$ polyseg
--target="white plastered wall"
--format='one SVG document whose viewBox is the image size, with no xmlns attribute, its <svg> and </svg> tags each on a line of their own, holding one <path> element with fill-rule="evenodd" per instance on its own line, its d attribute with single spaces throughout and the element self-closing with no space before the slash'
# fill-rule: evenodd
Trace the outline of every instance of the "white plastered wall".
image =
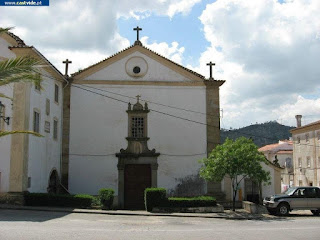
<svg viewBox="0 0 320 240">
<path fill-rule="evenodd" d="M 41 91 L 36 90 L 34 86 L 31 87 L 30 102 L 30 114 L 29 129 L 33 131 L 33 121 L 34 109 L 40 113 L 40 134 L 44 136 L 44 137 L 29 136 L 28 177 L 31 177 L 31 185 L 28 191 L 33 192 L 46 192 L 47 190 L 50 174 L 53 169 L 57 170 L 59 177 L 61 177 L 60 173 L 61 153 L 61 144 L 62 138 L 61 134 L 62 120 L 62 102 L 63 98 L 62 93 L 62 83 L 56 80 L 46 71 L 42 70 L 42 76 L 43 80 L 41 84 L 42 88 Z M 58 119 L 58 136 L 57 140 L 53 139 L 53 119 Z M 55 103 L 54 96 L 55 84 L 59 85 L 59 102 Z M 46 99 L 50 99 L 50 114 L 46 115 Z M 50 132 L 45 132 L 45 121 L 50 122 Z"/>
<path fill-rule="evenodd" d="M 113 188 L 118 193 L 118 180 L 117 159 L 114 154 L 127 147 L 128 125 L 128 117 L 126 111 L 128 107 L 128 102 L 135 104 L 136 100 L 109 93 L 91 89 L 89 90 L 126 101 L 124 103 L 91 93 L 72 86 L 71 93 L 70 140 L 69 188 L 72 193 L 81 193 L 96 194 L 100 188 Z M 178 184 L 197 175 L 200 167 L 198 160 L 206 156 L 206 118 L 204 114 L 196 114 L 150 103 L 148 108 L 203 123 L 199 124 L 151 111 L 148 115 L 148 143 L 149 149 L 154 149 L 161 154 L 158 158 L 158 186 L 174 191 Z M 143 100 L 147 100 L 165 105 L 188 109 L 204 113 L 206 112 L 205 87 L 171 86 L 151 86 L 105 85 L 89 85 L 93 87 L 128 96 L 134 97 L 139 94 Z M 167 156 L 170 155 L 193 155 L 200 154 L 195 156 Z"/>
<path fill-rule="evenodd" d="M 176 72 L 155 60 L 138 51 L 137 51 L 113 63 L 99 71 L 85 78 L 84 80 L 118 80 L 129 81 L 127 80 L 133 81 L 137 80 L 138 81 L 191 81 L 188 78 Z M 147 70 L 146 74 L 142 77 L 136 78 L 131 76 L 127 74 L 126 69 L 126 65 L 127 61 L 134 57 L 140 57 L 144 59 L 147 63 Z"/>
</svg>

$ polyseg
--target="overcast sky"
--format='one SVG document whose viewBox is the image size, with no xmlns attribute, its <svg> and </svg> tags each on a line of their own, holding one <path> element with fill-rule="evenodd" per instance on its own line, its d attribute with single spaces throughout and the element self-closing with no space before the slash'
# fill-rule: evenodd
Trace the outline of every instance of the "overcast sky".
<svg viewBox="0 0 320 240">
<path fill-rule="evenodd" d="M 70 74 L 95 63 L 133 44 L 137 34 L 131 29 L 138 25 L 143 28 L 140 36 L 144 45 L 176 62 L 196 71 L 208 77 L 209 73 L 206 63 L 212 61 L 216 63 L 213 73 L 215 79 L 223 79 L 227 81 L 221 88 L 221 106 L 224 114 L 220 125 L 224 128 L 236 128 L 252 124 L 275 120 L 286 125 L 295 125 L 294 115 L 303 114 L 303 125 L 320 119 L 320 0 L 289 0 L 285 1 L 269 0 L 219 0 L 215 1 L 199 0 L 50 0 L 50 7 L 0 7 L 0 21 L 1 27 L 15 26 L 13 32 L 22 38 L 26 44 L 34 46 L 52 62 L 64 74 L 64 67 L 61 62 L 67 58 L 73 61 L 70 67 Z"/>
</svg>

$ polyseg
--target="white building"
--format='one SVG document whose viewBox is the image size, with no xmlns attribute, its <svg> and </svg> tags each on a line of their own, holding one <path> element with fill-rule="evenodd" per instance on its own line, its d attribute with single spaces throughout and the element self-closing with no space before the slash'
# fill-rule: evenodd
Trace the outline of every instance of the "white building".
<svg viewBox="0 0 320 240">
<path fill-rule="evenodd" d="M 293 186 L 294 173 L 293 162 L 293 141 L 289 140 L 280 140 L 278 143 L 272 144 L 267 145 L 260 148 L 259 147 L 259 151 L 263 152 L 266 158 L 272 163 L 276 163 L 282 168 L 281 173 L 281 190 L 282 192 L 288 188 L 288 187 Z"/>
<path fill-rule="evenodd" d="M 100 62 L 72 75 L 72 83 L 70 93 L 70 118 L 65 114 L 66 123 L 70 121 L 70 129 L 64 128 L 70 140 L 64 143 L 64 149 L 70 149 L 64 153 L 64 168 L 63 179 L 68 178 L 69 192 L 74 193 L 86 193 L 96 195 L 101 188 L 113 188 L 116 192 L 116 201 L 119 208 L 143 208 L 143 191 L 145 187 L 163 187 L 167 189 L 169 194 L 173 196 L 190 196 L 208 193 L 205 182 L 199 177 L 200 159 L 204 158 L 220 142 L 219 109 L 219 87 L 225 82 L 206 78 L 169 60 L 146 48 L 137 40 L 134 45 Z"/>
<path fill-rule="evenodd" d="M 44 66 L 41 68 L 40 73 L 42 79 L 41 88 L 27 83 L 18 83 L 2 86 L 0 92 L 12 98 L 13 100 L 2 98 L 0 100 L 5 110 L 2 115 L 11 118 L 7 124 L 4 119 L 0 118 L 0 131 L 31 130 L 39 133 L 44 137 L 38 137 L 26 134 L 19 134 L 9 135 L 0 138 L 0 193 L 29 191 L 32 192 L 39 192 L 56 191 L 60 170 L 61 163 L 62 117 L 63 86 L 66 82 L 64 76 L 35 48 L 31 46 L 27 46 L 20 38 L 11 33 L 4 33 L 0 35 L 0 61 L 7 59 L 24 56 L 28 56 L 41 60 Z"/>
</svg>

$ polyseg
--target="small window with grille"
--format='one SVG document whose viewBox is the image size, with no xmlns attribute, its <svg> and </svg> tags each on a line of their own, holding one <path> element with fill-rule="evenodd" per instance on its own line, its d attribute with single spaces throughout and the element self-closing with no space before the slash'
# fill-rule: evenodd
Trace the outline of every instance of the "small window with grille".
<svg viewBox="0 0 320 240">
<path fill-rule="evenodd" d="M 142 117 L 132 117 L 131 120 L 131 131 L 132 137 L 136 138 L 140 138 L 144 137 L 144 118 Z"/>
<path fill-rule="evenodd" d="M 53 139 L 56 140 L 58 139 L 58 121 L 59 120 L 55 119 L 53 121 Z"/>
<path fill-rule="evenodd" d="M 40 81 L 36 81 L 34 85 L 35 90 L 40 93 L 41 89 L 41 85 Z M 36 77 L 40 79 L 41 78 L 40 73 L 39 74 L 38 72 Z"/>
<path fill-rule="evenodd" d="M 59 103 L 59 87 L 56 83 L 55 85 L 54 96 L 54 101 L 57 103 Z"/>
<path fill-rule="evenodd" d="M 33 122 L 33 131 L 39 133 L 40 131 L 40 113 L 36 111 L 34 111 Z"/>
<path fill-rule="evenodd" d="M 301 158 L 298 158 L 298 165 L 300 169 L 302 166 L 302 162 Z"/>
<path fill-rule="evenodd" d="M 48 99 L 46 99 L 46 115 L 50 115 L 50 100 Z"/>
</svg>

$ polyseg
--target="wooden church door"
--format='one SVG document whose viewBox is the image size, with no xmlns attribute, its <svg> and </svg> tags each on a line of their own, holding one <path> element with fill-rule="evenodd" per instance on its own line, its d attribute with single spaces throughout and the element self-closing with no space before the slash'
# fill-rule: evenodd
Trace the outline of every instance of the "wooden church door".
<svg viewBox="0 0 320 240">
<path fill-rule="evenodd" d="M 151 164 L 126 164 L 124 171 L 124 205 L 125 209 L 144 209 L 144 192 L 145 188 L 151 187 Z"/>
</svg>

